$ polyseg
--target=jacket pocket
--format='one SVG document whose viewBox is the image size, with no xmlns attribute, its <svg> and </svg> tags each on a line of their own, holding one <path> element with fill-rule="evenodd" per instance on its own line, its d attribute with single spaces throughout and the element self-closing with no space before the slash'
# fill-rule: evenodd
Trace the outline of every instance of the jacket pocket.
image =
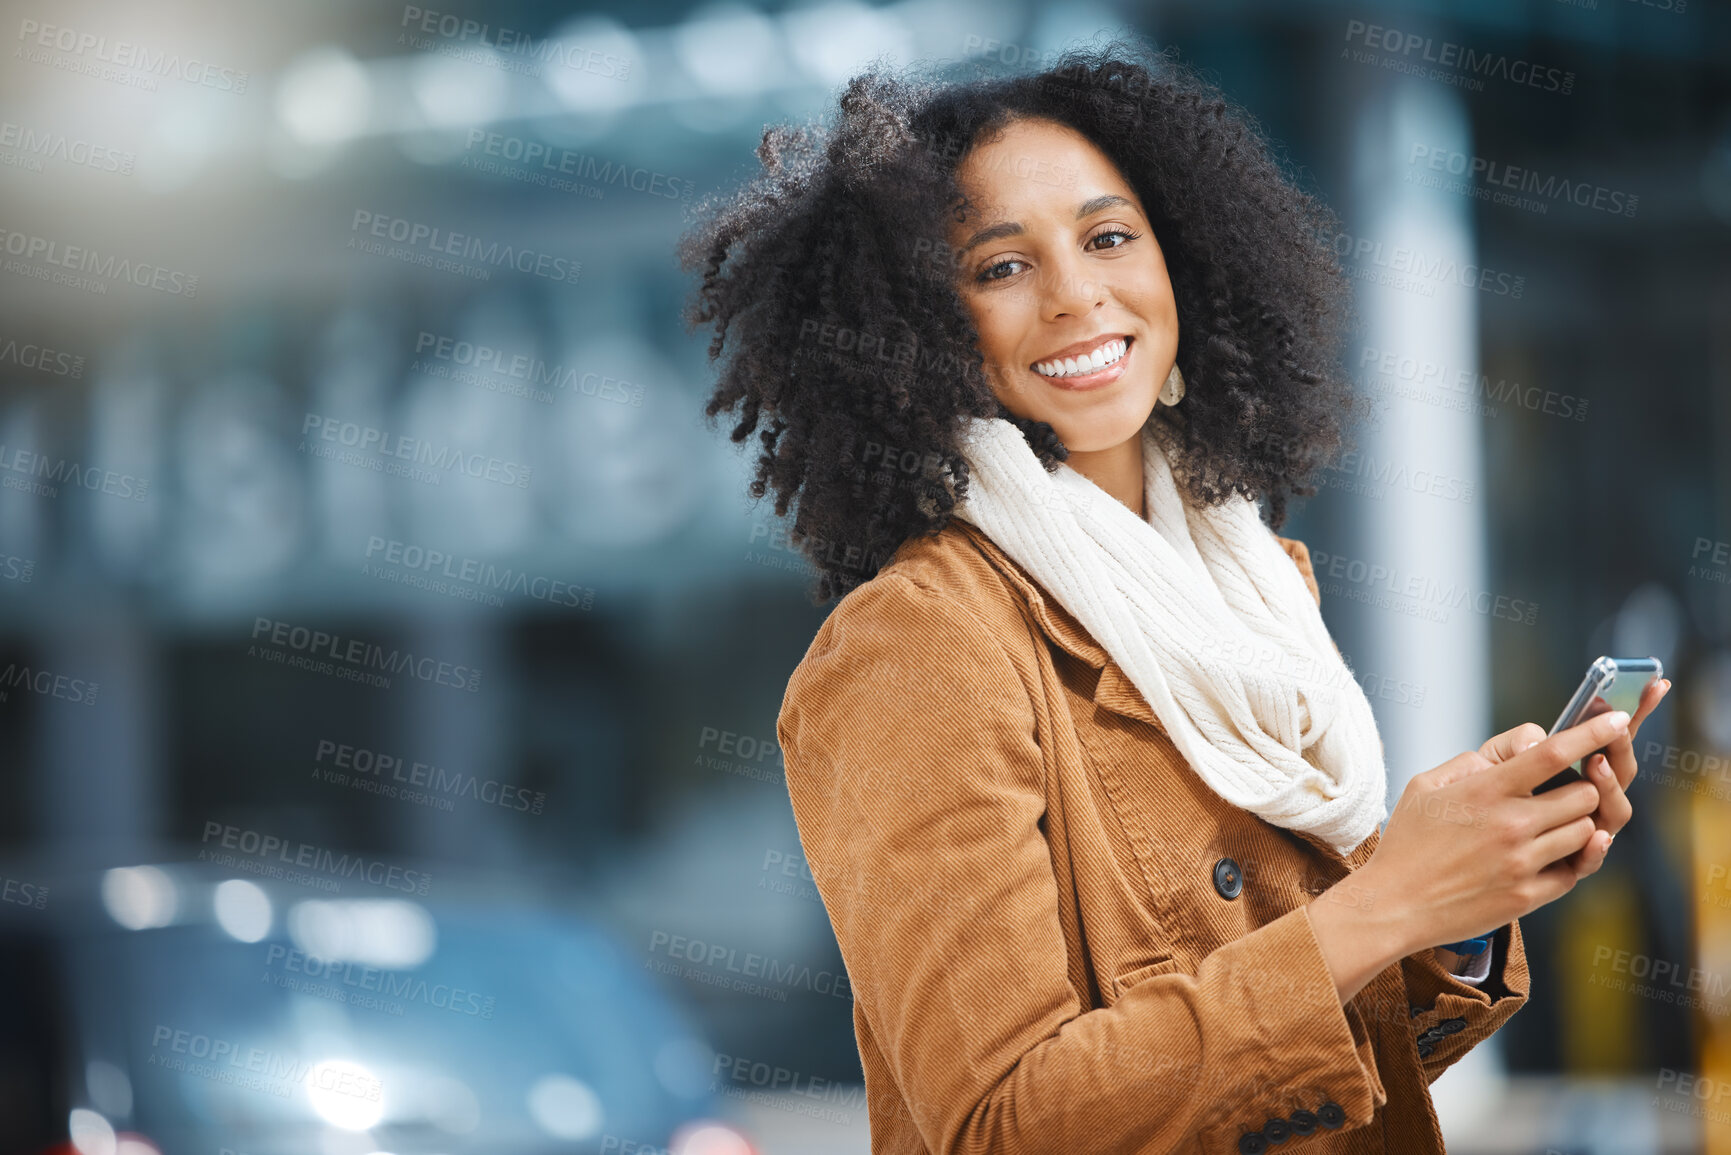
<svg viewBox="0 0 1731 1155">
<path fill-rule="evenodd" d="M 1168 958 L 1130 970 L 1114 976 L 1115 1000 L 1122 997 L 1123 993 L 1137 984 L 1153 977 L 1182 969 L 1182 960 L 1177 958 Z"/>
</svg>

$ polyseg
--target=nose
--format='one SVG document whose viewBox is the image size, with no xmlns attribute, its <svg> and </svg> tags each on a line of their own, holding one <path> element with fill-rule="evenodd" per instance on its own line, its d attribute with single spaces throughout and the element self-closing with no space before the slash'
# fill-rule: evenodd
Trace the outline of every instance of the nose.
<svg viewBox="0 0 1731 1155">
<path fill-rule="evenodd" d="M 1104 303 L 1105 289 L 1104 281 L 1087 277 L 1084 262 L 1079 254 L 1068 254 L 1047 265 L 1040 289 L 1042 296 L 1042 311 L 1045 319 L 1054 319 L 1066 315 L 1082 316 Z"/>
</svg>

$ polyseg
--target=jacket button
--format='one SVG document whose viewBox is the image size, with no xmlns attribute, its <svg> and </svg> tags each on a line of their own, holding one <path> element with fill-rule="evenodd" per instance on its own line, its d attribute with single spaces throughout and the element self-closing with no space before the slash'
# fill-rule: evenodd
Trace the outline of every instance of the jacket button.
<svg viewBox="0 0 1731 1155">
<path fill-rule="evenodd" d="M 1234 899 L 1241 893 L 1243 886 L 1243 877 L 1239 864 L 1230 857 L 1223 857 L 1214 865 L 1213 872 L 1214 885 L 1221 896 L 1227 899 Z"/>
<path fill-rule="evenodd" d="M 1418 1044 L 1422 1045 L 1435 1042 L 1448 1033 L 1437 1027 L 1432 1027 L 1421 1033 L 1417 1038 Z"/>
<path fill-rule="evenodd" d="M 1315 1113 L 1302 1109 L 1293 1112 L 1289 1117 L 1289 1122 L 1293 1133 L 1300 1136 L 1305 1136 L 1313 1133 L 1319 1123 Z"/>
<path fill-rule="evenodd" d="M 1435 1029 L 1446 1035 L 1454 1034 L 1465 1028 L 1467 1024 L 1465 1018 L 1452 1018 L 1441 1021 Z"/>
<path fill-rule="evenodd" d="M 1267 1143 L 1261 1132 L 1251 1131 L 1242 1134 L 1238 1142 L 1238 1150 L 1241 1155 L 1260 1155 L 1267 1150 Z"/>
<path fill-rule="evenodd" d="M 1417 1053 L 1421 1058 L 1428 1057 L 1434 1052 L 1434 1044 L 1428 1043 L 1420 1043 L 1417 1048 Z"/>
<path fill-rule="evenodd" d="M 1274 1145 L 1284 1143 L 1291 1134 L 1291 1129 L 1286 1120 L 1278 1117 L 1273 1117 L 1266 1121 L 1262 1133 L 1269 1144 Z"/>
<path fill-rule="evenodd" d="M 1343 1108 L 1337 1103 L 1333 1101 L 1327 1101 L 1318 1109 L 1317 1116 L 1322 1125 L 1330 1129 L 1337 1129 L 1343 1125 L 1346 1117 Z"/>
</svg>

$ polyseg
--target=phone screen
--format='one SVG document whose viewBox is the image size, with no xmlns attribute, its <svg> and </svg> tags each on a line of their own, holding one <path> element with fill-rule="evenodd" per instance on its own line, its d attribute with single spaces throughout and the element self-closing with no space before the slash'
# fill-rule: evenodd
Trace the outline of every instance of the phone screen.
<svg viewBox="0 0 1731 1155">
<path fill-rule="evenodd" d="M 1591 664 L 1580 685 L 1549 732 L 1553 735 L 1608 711 L 1623 710 L 1633 717 L 1647 684 L 1662 677 L 1662 666 L 1658 658 L 1620 659 L 1601 657 Z M 1582 759 L 1575 762 L 1536 788 L 1533 793 L 1541 793 L 1584 776 Z"/>
</svg>

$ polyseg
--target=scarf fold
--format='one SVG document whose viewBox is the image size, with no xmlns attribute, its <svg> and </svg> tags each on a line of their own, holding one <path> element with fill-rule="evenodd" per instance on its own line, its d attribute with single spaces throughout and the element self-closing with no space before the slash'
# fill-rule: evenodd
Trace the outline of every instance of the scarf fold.
<svg viewBox="0 0 1731 1155">
<path fill-rule="evenodd" d="M 1347 856 L 1385 818 L 1386 775 L 1377 724 L 1362 689 L 1336 648 L 1300 571 L 1260 518 L 1256 502 L 1236 494 L 1217 507 L 1195 508 L 1178 487 L 1167 451 L 1179 435 L 1156 411 L 1142 428 L 1146 521 L 1067 464 L 1048 474 L 1017 427 L 1005 419 L 964 418 L 963 451 L 970 467 L 969 493 L 955 514 L 976 526 L 1084 625 L 1135 686 L 1194 771 L 1222 799 L 1281 827 L 1313 833 Z"/>
</svg>

